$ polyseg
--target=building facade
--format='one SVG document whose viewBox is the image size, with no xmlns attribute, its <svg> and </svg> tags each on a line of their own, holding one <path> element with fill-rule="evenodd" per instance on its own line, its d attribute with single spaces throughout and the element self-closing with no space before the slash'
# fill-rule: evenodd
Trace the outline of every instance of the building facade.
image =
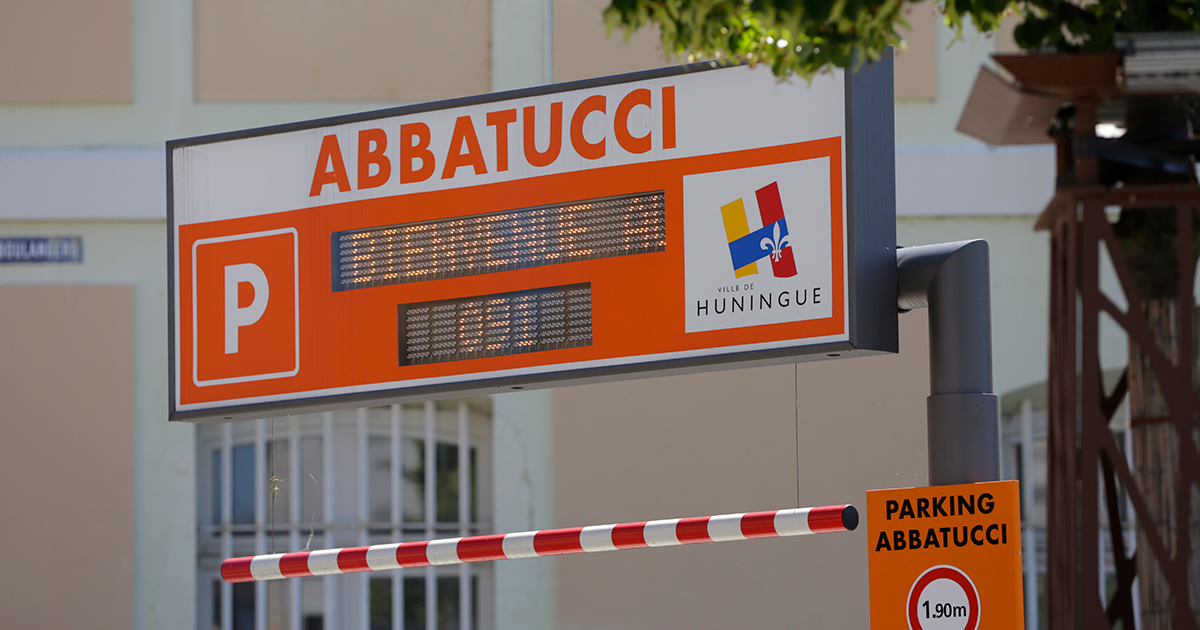
<svg viewBox="0 0 1200 630">
<path fill-rule="evenodd" d="M 235 586 L 215 580 L 220 558 L 242 554 L 840 503 L 862 503 L 865 489 L 925 484 L 924 398 L 928 391 L 924 314 L 903 315 L 900 355 L 625 381 L 458 400 L 202 426 L 167 422 L 167 266 L 164 144 L 167 140 L 665 66 L 653 33 L 606 37 L 600 0 L 455 0 L 438 3 L 380 0 L 280 4 L 269 0 L 48 0 L 31 4 L 0 0 L 0 244 L 0 322 L 0 467 L 12 481 L 0 493 L 4 505 L 17 506 L 0 528 L 10 543 L 1 554 L 0 621 L 3 625 L 116 628 L 383 628 L 572 629 L 783 626 L 801 618 L 824 628 L 867 625 L 865 530 L 820 540 L 779 540 L 496 563 L 459 568 Z M 967 33 L 956 45 L 928 3 L 911 8 L 909 48 L 897 59 L 897 195 L 901 246 L 984 237 L 991 243 L 997 392 L 1045 380 L 1048 251 L 1032 223 L 1053 189 L 1051 148 L 987 148 L 953 130 L 977 69 L 1006 40 Z M 48 242 L 80 246 L 66 255 L 47 253 Z"/>
</svg>

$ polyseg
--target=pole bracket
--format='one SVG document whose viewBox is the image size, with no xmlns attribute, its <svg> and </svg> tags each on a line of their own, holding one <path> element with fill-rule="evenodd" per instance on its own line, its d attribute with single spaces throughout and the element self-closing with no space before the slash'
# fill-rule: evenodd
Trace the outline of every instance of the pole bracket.
<svg viewBox="0 0 1200 630">
<path fill-rule="evenodd" d="M 993 388 L 991 332 L 989 249 L 984 239 L 897 249 L 898 307 L 901 312 L 923 307 L 929 307 L 930 395 L 927 399 L 929 485 L 940 485 L 993 481 L 1000 479 L 999 450 L 999 404 Z"/>
</svg>

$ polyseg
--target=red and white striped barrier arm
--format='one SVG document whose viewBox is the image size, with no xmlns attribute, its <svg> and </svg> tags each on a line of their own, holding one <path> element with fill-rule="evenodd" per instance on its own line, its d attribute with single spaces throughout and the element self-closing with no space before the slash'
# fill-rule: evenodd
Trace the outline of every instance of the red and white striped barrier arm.
<svg viewBox="0 0 1200 630">
<path fill-rule="evenodd" d="M 228 582 L 244 582 L 463 563 L 628 549 L 848 531 L 856 529 L 859 519 L 857 510 L 851 504 L 724 515 L 480 536 L 232 558 L 222 562 L 221 575 Z"/>
</svg>

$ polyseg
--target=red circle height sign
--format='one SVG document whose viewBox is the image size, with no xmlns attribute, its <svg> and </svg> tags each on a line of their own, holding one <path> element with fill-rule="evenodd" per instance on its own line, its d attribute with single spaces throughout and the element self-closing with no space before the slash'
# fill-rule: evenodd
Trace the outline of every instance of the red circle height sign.
<svg viewBox="0 0 1200 630">
<path fill-rule="evenodd" d="M 906 616 L 910 630 L 941 630 L 945 627 L 961 628 L 963 630 L 977 630 L 980 618 L 980 605 L 978 591 L 968 576 L 958 568 L 948 565 L 939 565 L 928 569 L 919 576 L 910 589 L 906 607 Z M 922 595 L 936 580 L 949 580 L 961 588 L 966 597 L 965 611 L 960 607 L 944 602 L 938 602 L 931 617 L 930 602 L 924 601 L 924 621 L 921 614 Z M 939 620 L 937 627 L 926 624 L 931 618 Z M 965 624 L 961 626 L 953 622 L 961 617 L 965 619 Z M 952 626 L 946 626 L 945 621 L 951 622 Z"/>
</svg>

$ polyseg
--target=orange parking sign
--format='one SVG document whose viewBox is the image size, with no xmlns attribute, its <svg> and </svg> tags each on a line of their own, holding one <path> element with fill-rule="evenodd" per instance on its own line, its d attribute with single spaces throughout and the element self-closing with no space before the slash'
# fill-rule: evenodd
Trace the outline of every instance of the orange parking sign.
<svg viewBox="0 0 1200 630">
<path fill-rule="evenodd" d="M 857 72 L 834 72 L 809 82 L 781 85 L 766 68 L 693 66 L 168 142 L 170 417 L 174 420 L 234 420 L 619 378 L 897 351 L 891 65 L 882 60 Z"/>
<path fill-rule="evenodd" d="M 1007 630 L 1023 628 L 1020 510 L 1018 481 L 1003 481 L 998 482 L 869 491 L 867 497 L 871 630 Z"/>
</svg>

